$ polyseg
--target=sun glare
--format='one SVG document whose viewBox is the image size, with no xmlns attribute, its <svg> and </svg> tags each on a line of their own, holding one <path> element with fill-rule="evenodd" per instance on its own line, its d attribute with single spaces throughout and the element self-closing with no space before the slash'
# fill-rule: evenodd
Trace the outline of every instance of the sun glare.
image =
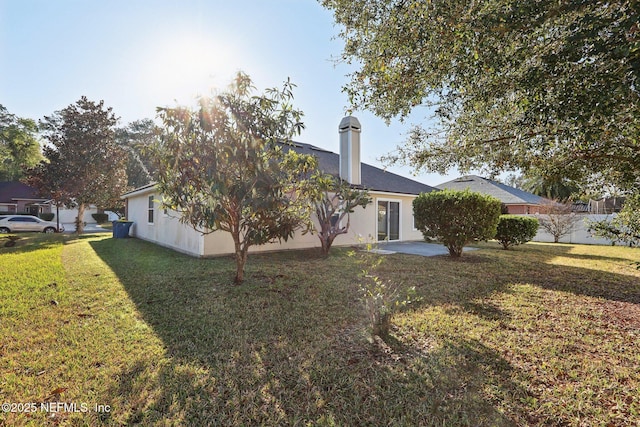
<svg viewBox="0 0 640 427">
<path fill-rule="evenodd" d="M 143 78 L 143 83 L 153 95 L 154 98 L 161 96 L 166 102 L 173 100 L 183 103 L 190 103 L 196 96 L 209 94 L 213 88 L 219 88 L 226 85 L 238 68 L 238 64 L 234 59 L 233 51 L 227 43 L 190 36 L 173 37 L 163 43 L 158 43 L 149 53 Z"/>
</svg>

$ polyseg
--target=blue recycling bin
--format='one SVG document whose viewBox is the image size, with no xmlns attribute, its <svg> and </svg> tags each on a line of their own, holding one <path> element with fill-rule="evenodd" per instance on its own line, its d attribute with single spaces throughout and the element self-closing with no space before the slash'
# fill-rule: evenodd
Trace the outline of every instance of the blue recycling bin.
<svg viewBox="0 0 640 427">
<path fill-rule="evenodd" d="M 129 232 L 130 228 L 133 223 L 132 221 L 112 221 L 113 228 L 112 229 L 112 234 L 113 238 L 129 238 Z"/>
</svg>

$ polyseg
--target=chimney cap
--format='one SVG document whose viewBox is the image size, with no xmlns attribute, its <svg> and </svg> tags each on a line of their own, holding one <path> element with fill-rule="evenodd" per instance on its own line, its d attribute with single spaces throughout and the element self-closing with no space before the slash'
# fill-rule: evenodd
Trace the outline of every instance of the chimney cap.
<svg viewBox="0 0 640 427">
<path fill-rule="evenodd" d="M 342 119 L 339 125 L 339 130 L 341 131 L 349 129 L 357 130 L 360 131 L 361 129 L 361 125 L 359 121 L 356 117 L 352 116 L 347 116 Z"/>
</svg>

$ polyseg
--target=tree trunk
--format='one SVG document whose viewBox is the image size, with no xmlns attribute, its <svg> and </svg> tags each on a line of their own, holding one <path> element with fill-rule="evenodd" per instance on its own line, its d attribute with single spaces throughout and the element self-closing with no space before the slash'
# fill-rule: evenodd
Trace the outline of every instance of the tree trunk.
<svg viewBox="0 0 640 427">
<path fill-rule="evenodd" d="M 450 256 L 454 258 L 458 258 L 462 256 L 463 248 L 458 246 L 454 244 L 451 244 L 447 246 Z"/>
<path fill-rule="evenodd" d="M 335 237 L 335 236 L 336 235 L 319 233 L 318 236 L 321 242 L 321 246 L 322 256 L 327 257 L 329 253 L 332 244 Z"/>
<path fill-rule="evenodd" d="M 236 256 L 236 275 L 234 281 L 234 285 L 242 285 L 244 278 L 244 268 L 246 261 L 246 253 L 236 253 L 235 258 Z"/>
<path fill-rule="evenodd" d="M 78 234 L 83 234 L 84 230 L 84 223 L 83 218 L 84 220 L 85 205 L 86 204 L 82 203 L 78 205 L 78 216 L 77 216 L 75 221 L 76 229 L 75 233 Z"/>
<path fill-rule="evenodd" d="M 245 242 L 244 246 L 240 240 L 240 235 L 239 231 L 237 232 L 232 232 L 232 236 L 234 241 L 235 252 L 236 268 L 236 275 L 234 281 L 234 285 L 241 285 L 244 279 L 244 267 L 246 262 L 247 256 L 247 252 L 248 248 Z"/>
</svg>

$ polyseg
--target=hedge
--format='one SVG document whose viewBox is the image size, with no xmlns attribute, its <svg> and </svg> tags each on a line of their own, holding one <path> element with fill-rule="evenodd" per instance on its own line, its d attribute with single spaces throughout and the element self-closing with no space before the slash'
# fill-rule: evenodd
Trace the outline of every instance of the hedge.
<svg viewBox="0 0 640 427">
<path fill-rule="evenodd" d="M 107 222 L 108 220 L 108 214 L 104 213 L 95 213 L 93 214 L 92 215 L 93 219 L 99 224 L 102 224 Z"/>
<path fill-rule="evenodd" d="M 532 240 L 536 235 L 539 227 L 539 223 L 537 219 L 532 217 L 528 217 L 511 215 L 502 215 L 499 220 L 499 221 L 495 238 L 500 242 L 505 250 L 512 246 L 523 244 Z"/>
<path fill-rule="evenodd" d="M 54 219 L 55 215 L 54 213 L 42 213 L 38 215 L 42 220 L 47 221 L 51 221 Z"/>
</svg>

